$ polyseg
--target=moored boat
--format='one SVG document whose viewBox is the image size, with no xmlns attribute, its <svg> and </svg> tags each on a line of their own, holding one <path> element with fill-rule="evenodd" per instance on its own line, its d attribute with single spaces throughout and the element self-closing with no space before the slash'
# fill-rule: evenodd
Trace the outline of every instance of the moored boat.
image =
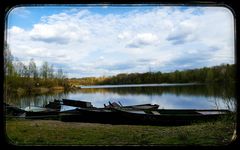
<svg viewBox="0 0 240 150">
<path fill-rule="evenodd" d="M 110 105 L 106 105 L 104 104 L 105 109 L 106 108 L 119 108 L 128 109 L 143 110 L 154 110 L 158 109 L 159 105 L 157 104 L 145 104 L 135 105 L 123 106 L 119 101 L 119 104 L 115 102 L 111 103 L 110 101 L 109 104 Z"/>
<path fill-rule="evenodd" d="M 25 110 L 25 118 L 28 119 L 58 119 L 59 115 L 59 113 L 60 109 L 54 109 L 42 107 L 27 107 L 23 110 Z"/>
<path fill-rule="evenodd" d="M 19 108 L 15 106 L 14 106 L 4 103 L 4 107 L 5 113 L 7 116 L 19 116 L 23 114 L 24 112 L 25 114 L 25 110 Z"/>
<path fill-rule="evenodd" d="M 119 118 L 118 114 L 119 113 L 111 109 L 101 108 L 76 108 L 76 109 L 64 111 L 60 112 L 60 119 L 61 121 L 72 122 L 86 122 L 103 123 L 116 124 L 120 124 L 123 122 L 122 118 Z"/>
<path fill-rule="evenodd" d="M 62 101 L 54 99 L 54 101 L 53 102 L 49 102 L 48 104 L 44 106 L 45 108 L 58 109 L 60 110 L 61 109 Z"/>
<path fill-rule="evenodd" d="M 229 110 L 214 110 L 210 109 L 206 110 L 188 109 L 168 109 L 148 110 L 129 110 L 118 108 L 113 108 L 114 110 L 118 112 L 120 116 L 126 120 L 127 120 L 128 124 L 132 124 L 153 125 L 185 125 L 190 124 L 197 121 L 208 121 L 215 120 L 221 116 L 231 113 L 230 112 Z"/>
<path fill-rule="evenodd" d="M 91 102 L 76 100 L 66 99 L 62 99 L 63 106 L 64 105 L 65 105 L 77 107 L 88 108 L 93 107 L 91 103 Z"/>
<path fill-rule="evenodd" d="M 119 124 L 124 124 L 147 125 L 185 125 L 190 124 L 197 121 L 208 121 L 216 119 L 231 112 L 227 110 L 206 110 L 184 109 L 169 109 L 147 110 L 126 109 L 122 108 L 112 108 L 108 109 L 104 108 L 95 108 L 91 109 L 85 108 L 76 108 L 75 110 L 67 111 L 60 114 L 61 121 L 84 122 L 96 122 L 100 123 Z"/>
</svg>

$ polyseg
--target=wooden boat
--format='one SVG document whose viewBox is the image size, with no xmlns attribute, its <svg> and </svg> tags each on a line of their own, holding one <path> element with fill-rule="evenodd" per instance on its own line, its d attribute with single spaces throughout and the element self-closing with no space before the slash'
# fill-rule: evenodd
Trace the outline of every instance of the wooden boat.
<svg viewBox="0 0 240 150">
<path fill-rule="evenodd" d="M 54 99 L 54 101 L 53 102 L 49 102 L 46 106 L 45 104 L 45 108 L 58 109 L 59 109 L 60 111 L 62 102 L 59 100 Z"/>
<path fill-rule="evenodd" d="M 40 107 L 26 107 L 25 110 L 25 118 L 28 119 L 58 119 L 59 115 L 60 109 L 55 109 Z"/>
<path fill-rule="evenodd" d="M 73 110 L 64 111 L 60 112 L 60 117 L 59 117 L 61 121 L 72 122 L 87 122 L 102 123 L 119 124 L 123 121 L 122 120 L 118 115 L 118 112 L 115 111 L 110 109 L 100 108 L 77 108 Z"/>
<path fill-rule="evenodd" d="M 91 102 L 77 100 L 63 99 L 62 98 L 63 105 L 74 106 L 75 107 L 79 107 L 86 108 L 93 107 L 91 103 Z"/>
<path fill-rule="evenodd" d="M 190 124 L 197 121 L 207 121 L 214 120 L 220 117 L 220 116 L 228 114 L 231 111 L 225 110 L 205 110 L 183 109 L 169 109 L 147 110 L 136 110 L 132 109 L 114 108 L 109 109 L 103 108 L 85 109 L 79 108 L 74 109 L 76 110 L 67 111 L 59 114 L 62 121 L 81 122 L 95 122 L 100 123 L 119 124 L 123 124 L 146 125 L 185 125 Z"/>
<path fill-rule="evenodd" d="M 109 104 L 110 105 L 106 105 L 104 104 L 105 109 L 106 108 L 118 108 L 129 109 L 144 110 L 154 110 L 158 109 L 159 105 L 157 104 L 151 105 L 153 104 L 145 104 L 135 105 L 123 106 L 119 101 L 119 104 L 118 104 L 115 102 L 111 103 L 110 101 Z"/>
<path fill-rule="evenodd" d="M 220 117 L 224 115 L 228 114 L 231 112 L 228 110 L 216 110 L 208 109 L 204 110 L 190 109 L 168 109 L 148 110 L 129 110 L 118 108 L 113 108 L 114 110 L 118 112 L 120 117 L 125 118 L 125 119 L 128 123 L 129 124 L 133 124 L 154 125 L 185 125 L 190 124 L 194 122 L 201 121 L 208 121 L 215 120 Z"/>
<path fill-rule="evenodd" d="M 24 112 L 25 114 L 25 110 L 19 108 L 15 106 L 14 106 L 4 103 L 4 107 L 5 109 L 4 108 L 6 115 L 11 116 L 19 116 L 23 114 Z"/>
</svg>

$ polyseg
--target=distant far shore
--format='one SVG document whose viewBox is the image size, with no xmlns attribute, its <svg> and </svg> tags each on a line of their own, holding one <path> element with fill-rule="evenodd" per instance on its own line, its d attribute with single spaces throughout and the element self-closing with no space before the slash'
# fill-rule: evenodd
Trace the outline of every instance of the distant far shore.
<svg viewBox="0 0 240 150">
<path fill-rule="evenodd" d="M 182 86 L 197 85 L 202 85 L 205 83 L 164 83 L 160 84 L 129 84 L 113 85 L 91 85 L 87 86 L 83 85 L 79 85 L 80 88 L 112 88 L 127 87 L 151 87 L 166 86 Z"/>
</svg>

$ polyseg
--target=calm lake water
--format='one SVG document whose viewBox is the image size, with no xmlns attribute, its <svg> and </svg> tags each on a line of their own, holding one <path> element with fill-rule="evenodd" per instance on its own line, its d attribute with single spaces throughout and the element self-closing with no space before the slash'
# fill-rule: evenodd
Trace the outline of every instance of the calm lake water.
<svg viewBox="0 0 240 150">
<path fill-rule="evenodd" d="M 140 85 L 121 85 L 89 86 L 84 86 L 79 90 L 72 92 L 67 92 L 49 93 L 42 95 L 32 95 L 17 97 L 19 96 L 8 96 L 6 102 L 19 107 L 24 108 L 28 106 L 38 106 L 42 107 L 55 99 L 59 99 L 66 98 L 76 100 L 82 100 L 91 102 L 93 106 L 98 107 L 102 107 L 110 101 L 111 102 L 115 101 L 116 102 L 120 101 L 124 105 L 130 105 L 143 104 L 148 103 L 161 105 L 159 108 L 170 109 L 228 109 L 234 111 L 236 104 L 236 99 L 234 96 L 234 86 L 224 85 L 215 85 L 193 84 L 142 84 Z"/>
</svg>

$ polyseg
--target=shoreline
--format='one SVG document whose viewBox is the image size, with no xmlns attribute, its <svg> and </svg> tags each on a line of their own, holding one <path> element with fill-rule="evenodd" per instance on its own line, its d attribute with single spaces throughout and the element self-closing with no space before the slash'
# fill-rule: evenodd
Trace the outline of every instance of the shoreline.
<svg viewBox="0 0 240 150">
<path fill-rule="evenodd" d="M 160 84 L 128 84 L 112 85 L 84 85 L 80 86 L 82 85 L 78 86 L 81 88 L 85 88 L 83 89 L 88 88 L 115 88 L 130 87 L 158 87 L 173 86 L 183 86 L 198 85 L 205 85 L 205 83 L 162 83 Z"/>
<path fill-rule="evenodd" d="M 234 125 L 230 122 L 225 122 L 220 120 L 215 122 L 208 122 L 184 126 L 174 126 L 170 127 L 166 126 L 155 126 L 133 125 L 117 125 L 93 123 L 71 122 L 63 122 L 56 120 L 39 120 L 17 119 L 6 119 L 6 136 L 10 144 L 17 145 L 79 145 L 95 145 L 104 146 L 108 145 L 111 146 L 146 145 L 185 145 L 222 146 L 230 144 L 234 133 Z"/>
<path fill-rule="evenodd" d="M 59 92 L 57 91 L 62 92 L 67 90 L 62 86 L 56 86 L 54 87 L 49 88 L 47 87 L 36 87 L 29 89 L 20 88 L 12 90 L 11 92 L 15 93 L 20 96 L 23 95 L 30 94 L 28 93 L 33 94 L 43 94 L 51 92 Z"/>
</svg>

